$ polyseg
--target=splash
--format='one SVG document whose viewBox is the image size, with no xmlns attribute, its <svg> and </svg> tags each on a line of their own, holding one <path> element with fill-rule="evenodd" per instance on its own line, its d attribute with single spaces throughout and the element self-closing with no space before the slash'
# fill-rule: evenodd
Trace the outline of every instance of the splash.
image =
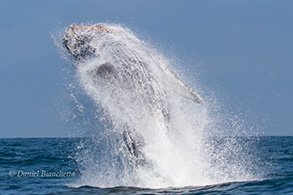
<svg viewBox="0 0 293 195">
<path fill-rule="evenodd" d="M 236 139 L 231 137 L 220 139 L 210 136 L 211 132 L 216 132 L 218 128 L 215 124 L 216 119 L 211 116 L 212 110 L 207 96 L 204 104 L 199 104 L 202 100 L 191 88 L 187 88 L 184 83 L 167 68 L 173 64 L 146 43 L 140 40 L 128 29 L 117 25 L 103 24 L 101 25 L 82 25 L 81 27 L 71 26 L 63 38 L 66 48 L 74 59 L 73 63 L 76 67 L 76 79 L 82 90 L 72 96 L 78 104 L 78 110 L 93 110 L 90 114 L 82 114 L 92 128 L 86 131 L 89 138 L 80 144 L 76 158 L 81 167 L 82 178 L 75 184 L 79 186 L 86 185 L 102 187 L 123 186 L 132 186 L 154 188 L 206 185 L 210 184 L 253 179 L 251 164 L 242 162 L 251 160 L 246 156 L 243 160 L 246 152 Z M 75 99 L 83 92 L 92 101 L 92 105 L 84 105 Z"/>
</svg>

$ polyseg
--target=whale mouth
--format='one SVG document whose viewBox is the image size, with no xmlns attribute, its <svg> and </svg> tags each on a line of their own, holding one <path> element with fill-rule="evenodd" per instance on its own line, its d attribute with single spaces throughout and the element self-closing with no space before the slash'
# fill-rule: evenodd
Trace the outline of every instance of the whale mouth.
<svg viewBox="0 0 293 195">
<path fill-rule="evenodd" d="M 71 24 L 68 29 L 64 31 L 63 40 L 63 44 L 66 49 L 74 59 L 78 62 L 86 60 L 93 57 L 97 56 L 97 47 L 94 46 L 93 40 L 96 34 L 99 33 L 110 33 L 114 34 L 115 32 L 114 31 L 99 24 L 93 25 L 83 25 Z"/>
</svg>

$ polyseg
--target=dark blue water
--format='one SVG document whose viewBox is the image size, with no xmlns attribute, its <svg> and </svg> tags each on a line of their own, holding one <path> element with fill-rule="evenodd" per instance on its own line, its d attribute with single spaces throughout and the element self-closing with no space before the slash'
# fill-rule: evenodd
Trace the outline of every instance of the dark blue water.
<svg viewBox="0 0 293 195">
<path fill-rule="evenodd" d="M 144 189 L 132 187 L 98 188 L 98 187 L 82 186 L 78 188 L 72 188 L 70 184 L 78 180 L 81 176 L 79 164 L 74 157 L 78 151 L 78 147 L 81 141 L 85 141 L 85 138 L 33 138 L 11 139 L 0 139 L 0 194 L 293 194 L 293 137 L 260 137 L 257 142 L 254 140 L 252 143 L 256 149 L 259 156 L 260 165 L 264 166 L 265 172 L 262 179 L 255 181 L 233 182 L 203 186 L 190 186 L 182 188 L 152 189 Z"/>
</svg>

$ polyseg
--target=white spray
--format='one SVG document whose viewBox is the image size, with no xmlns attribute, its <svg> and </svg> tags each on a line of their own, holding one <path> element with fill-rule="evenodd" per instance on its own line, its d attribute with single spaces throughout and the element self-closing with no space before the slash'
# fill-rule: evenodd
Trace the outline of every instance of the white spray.
<svg viewBox="0 0 293 195">
<path fill-rule="evenodd" d="M 221 165 L 217 166 L 213 163 L 226 155 L 217 155 L 211 145 L 207 144 L 203 133 L 210 128 L 207 104 L 200 105 L 184 97 L 182 90 L 170 76 L 171 72 L 167 69 L 169 62 L 160 54 L 145 43 L 136 38 L 130 30 L 116 25 L 103 24 L 104 29 L 111 29 L 111 32 L 94 34 L 86 30 L 80 32 L 87 33 L 92 37 L 91 47 L 97 55 L 88 59 L 80 60 L 75 64 L 78 68 L 76 72 L 79 83 L 86 93 L 96 104 L 97 115 L 96 120 L 104 120 L 107 127 L 95 131 L 90 134 L 91 139 L 81 143 L 81 148 L 76 157 L 81 166 L 82 179 L 76 185 L 87 185 L 103 187 L 120 186 L 132 186 L 158 188 L 176 186 L 204 185 L 234 180 L 231 175 L 237 171 L 238 180 L 247 179 L 251 176 L 244 171 L 242 165 L 226 167 Z M 122 135 L 126 130 L 138 146 L 139 156 L 139 164 L 129 150 Z M 225 147 L 228 153 L 231 149 L 231 144 Z"/>
</svg>

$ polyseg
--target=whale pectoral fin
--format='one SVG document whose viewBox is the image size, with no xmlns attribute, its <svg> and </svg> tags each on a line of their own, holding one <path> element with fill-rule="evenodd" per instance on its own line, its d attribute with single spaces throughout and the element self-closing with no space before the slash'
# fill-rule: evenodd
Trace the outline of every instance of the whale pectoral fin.
<svg viewBox="0 0 293 195">
<path fill-rule="evenodd" d="M 202 99 L 193 89 L 188 87 L 181 81 L 179 77 L 170 70 L 167 67 L 163 62 L 162 60 L 160 63 L 162 69 L 172 82 L 173 83 L 175 87 L 177 92 L 184 97 L 189 99 L 196 103 L 203 104 L 203 100 Z"/>
<path fill-rule="evenodd" d="M 191 100 L 196 103 L 203 104 L 203 100 L 202 99 L 192 88 L 187 88 L 189 87 L 185 86 L 186 89 L 184 89 L 184 93 L 180 94 L 186 98 L 190 99 Z"/>
<path fill-rule="evenodd" d="M 182 96 L 188 99 L 189 99 L 194 102 L 199 104 L 203 104 L 203 100 L 202 99 L 193 89 L 188 87 L 176 76 L 175 75 L 176 79 L 176 84 L 177 92 Z"/>
<path fill-rule="evenodd" d="M 203 104 L 203 100 L 202 99 L 193 89 L 186 86 L 178 77 L 174 75 L 176 86 L 176 88 L 179 94 L 184 97 L 191 100 L 196 103 Z"/>
<path fill-rule="evenodd" d="M 138 145 L 134 140 L 132 137 L 130 132 L 128 131 L 123 131 L 123 139 L 129 152 L 133 157 L 138 158 Z"/>
<path fill-rule="evenodd" d="M 130 159 L 132 159 L 136 166 L 144 165 L 146 162 L 145 158 L 142 152 L 141 151 L 141 140 L 138 139 L 138 137 L 133 137 L 133 135 L 131 135 L 131 132 L 127 130 L 124 130 L 122 136 L 123 134 L 123 140 L 126 145 L 126 147 L 130 155 Z"/>
</svg>

